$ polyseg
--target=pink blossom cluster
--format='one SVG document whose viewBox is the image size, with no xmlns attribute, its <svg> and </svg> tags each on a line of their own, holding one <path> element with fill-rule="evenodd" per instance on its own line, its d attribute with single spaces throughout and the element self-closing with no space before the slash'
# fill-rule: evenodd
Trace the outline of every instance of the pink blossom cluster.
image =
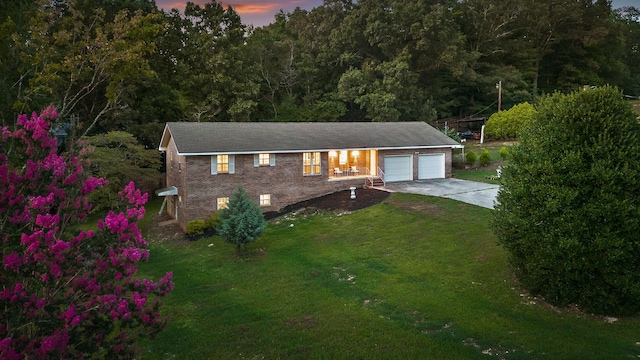
<svg viewBox="0 0 640 360">
<path fill-rule="evenodd" d="M 173 289 L 170 272 L 156 282 L 136 277 L 137 263 L 149 259 L 148 244 L 143 238 L 136 222 L 144 217 L 147 194 L 141 194 L 132 182 L 121 192 L 122 208 L 108 213 L 95 230 L 73 232 L 73 226 L 81 222 L 92 208 L 87 196 L 106 184 L 106 180 L 86 176 L 83 171 L 84 162 L 76 157 L 57 154 L 56 139 L 50 135 L 51 122 L 57 119 L 56 109 L 49 107 L 40 115 L 20 116 L 15 130 L 0 126 L 0 145 L 4 151 L 0 155 L 0 241 L 2 260 L 0 273 L 0 359 L 46 358 L 82 358 L 90 354 L 107 357 L 128 357 L 134 354 L 132 334 L 154 335 L 165 325 L 160 316 L 160 299 Z"/>
</svg>

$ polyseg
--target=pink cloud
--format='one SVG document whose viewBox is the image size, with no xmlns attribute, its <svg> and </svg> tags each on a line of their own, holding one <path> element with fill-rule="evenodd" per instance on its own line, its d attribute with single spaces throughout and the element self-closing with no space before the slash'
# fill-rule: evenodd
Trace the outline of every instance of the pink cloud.
<svg viewBox="0 0 640 360">
<path fill-rule="evenodd" d="M 230 5 L 242 18 L 243 23 L 248 24 L 252 24 L 255 26 L 262 26 L 274 21 L 274 15 L 281 10 L 288 11 L 292 11 L 297 7 L 307 10 L 309 10 L 322 4 L 322 0 L 291 0 L 287 1 L 283 0 L 279 1 L 271 0 L 264 1 L 254 0 L 234 0 L 233 3 L 224 2 L 220 2 L 224 8 Z M 183 11 L 187 1 L 182 0 L 156 0 L 157 6 L 165 11 L 175 8 L 182 12 Z M 201 6 L 214 0 L 192 0 L 190 1 Z"/>
<path fill-rule="evenodd" d="M 251 4 L 229 4 L 235 11 L 241 15 L 244 14 L 265 14 L 267 13 L 272 14 L 278 11 L 282 7 L 280 3 L 267 3 L 263 4 L 253 3 Z M 224 8 L 228 4 L 223 4 Z"/>
</svg>

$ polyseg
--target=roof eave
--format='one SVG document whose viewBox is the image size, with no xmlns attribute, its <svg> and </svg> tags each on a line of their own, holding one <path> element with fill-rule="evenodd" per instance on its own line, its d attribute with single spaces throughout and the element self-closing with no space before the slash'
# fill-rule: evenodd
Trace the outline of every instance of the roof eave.
<svg viewBox="0 0 640 360">
<path fill-rule="evenodd" d="M 263 150 L 241 151 L 223 151 L 201 152 L 188 152 L 182 153 L 178 151 L 178 155 L 183 156 L 198 156 L 221 155 L 246 155 L 264 153 L 275 153 L 273 154 L 292 153 L 319 152 L 326 152 L 340 150 L 345 150 L 350 151 L 357 150 L 361 151 L 372 150 L 384 151 L 389 150 L 427 149 L 452 148 L 464 148 L 464 145 L 456 144 L 444 144 L 442 145 L 429 145 L 413 146 L 391 147 L 377 147 L 355 148 L 335 148 L 313 149 L 300 149 L 278 150 Z"/>
<path fill-rule="evenodd" d="M 167 148 L 171 135 L 169 128 L 169 123 L 166 123 L 164 128 L 163 133 L 158 149 L 159 151 L 164 152 L 168 149 Z"/>
</svg>

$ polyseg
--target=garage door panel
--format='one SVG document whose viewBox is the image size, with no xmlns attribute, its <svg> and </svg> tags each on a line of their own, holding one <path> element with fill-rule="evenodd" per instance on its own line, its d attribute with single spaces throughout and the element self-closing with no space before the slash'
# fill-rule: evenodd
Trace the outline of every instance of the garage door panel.
<svg viewBox="0 0 640 360">
<path fill-rule="evenodd" d="M 411 155 L 404 155 L 402 156 L 386 156 L 384 162 L 385 170 L 384 168 L 385 177 L 385 181 L 389 182 L 400 181 L 408 181 L 413 180 L 413 159 Z"/>
<path fill-rule="evenodd" d="M 426 179 L 445 178 L 445 154 L 424 154 L 418 156 L 418 179 Z"/>
</svg>

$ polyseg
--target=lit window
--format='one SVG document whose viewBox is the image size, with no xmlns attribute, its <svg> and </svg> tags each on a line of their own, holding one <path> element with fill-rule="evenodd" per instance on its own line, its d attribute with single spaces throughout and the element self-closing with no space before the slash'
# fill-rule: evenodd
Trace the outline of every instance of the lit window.
<svg viewBox="0 0 640 360">
<path fill-rule="evenodd" d="M 229 171 L 229 155 L 217 155 L 217 172 L 220 173 L 228 173 Z"/>
<path fill-rule="evenodd" d="M 320 152 L 308 152 L 303 154 L 303 175 L 320 175 L 321 167 L 321 161 Z"/>
<path fill-rule="evenodd" d="M 220 209 L 228 208 L 229 198 L 230 197 L 220 197 L 222 198 L 217 198 L 217 210 L 222 210 Z"/>
<path fill-rule="evenodd" d="M 260 153 L 259 156 L 259 165 L 270 165 L 270 154 L 266 153 Z"/>
<path fill-rule="evenodd" d="M 264 194 L 260 195 L 260 206 L 270 206 L 271 204 L 270 194 Z"/>
<path fill-rule="evenodd" d="M 211 174 L 213 175 L 221 173 L 235 174 L 235 160 L 234 162 L 235 156 L 233 155 L 228 155 L 211 155 Z"/>
<path fill-rule="evenodd" d="M 339 163 L 340 165 L 344 165 L 347 164 L 347 151 L 340 151 L 339 154 Z"/>
</svg>

